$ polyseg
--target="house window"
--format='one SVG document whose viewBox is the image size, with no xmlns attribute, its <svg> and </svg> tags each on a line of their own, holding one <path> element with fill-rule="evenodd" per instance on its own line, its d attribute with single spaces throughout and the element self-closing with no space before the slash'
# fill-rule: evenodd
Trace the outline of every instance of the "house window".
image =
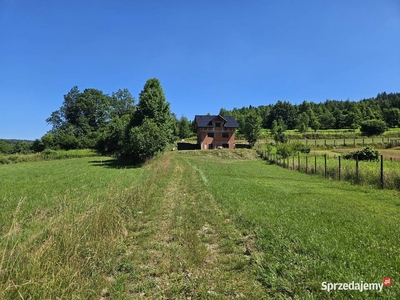
<svg viewBox="0 0 400 300">
<path fill-rule="evenodd" d="M 227 132 L 223 132 L 222 134 L 222 138 L 229 138 L 229 133 Z"/>
<path fill-rule="evenodd" d="M 212 144 L 208 144 L 208 149 L 213 149 L 213 144 L 211 143 Z"/>
<path fill-rule="evenodd" d="M 229 148 L 229 144 L 227 143 L 223 143 L 222 146 L 224 148 Z"/>
<path fill-rule="evenodd" d="M 207 135 L 207 137 L 214 137 L 214 132 L 208 132 Z"/>
<path fill-rule="evenodd" d="M 215 127 L 221 127 L 221 123 L 220 122 L 216 122 L 215 125 Z"/>
</svg>

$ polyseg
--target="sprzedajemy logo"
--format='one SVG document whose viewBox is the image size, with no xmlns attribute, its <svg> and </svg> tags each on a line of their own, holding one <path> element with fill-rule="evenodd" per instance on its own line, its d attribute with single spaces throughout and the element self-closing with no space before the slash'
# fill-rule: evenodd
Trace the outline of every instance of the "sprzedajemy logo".
<svg viewBox="0 0 400 300">
<path fill-rule="evenodd" d="M 322 287 L 321 289 L 329 292 L 331 291 L 352 290 L 360 291 L 361 292 L 369 290 L 373 290 L 377 291 L 382 292 L 383 286 L 388 287 L 392 285 L 392 279 L 389 277 L 384 277 L 382 281 L 382 283 L 369 283 L 361 281 L 359 282 L 354 282 L 354 281 L 346 283 L 338 283 L 322 282 Z"/>
</svg>

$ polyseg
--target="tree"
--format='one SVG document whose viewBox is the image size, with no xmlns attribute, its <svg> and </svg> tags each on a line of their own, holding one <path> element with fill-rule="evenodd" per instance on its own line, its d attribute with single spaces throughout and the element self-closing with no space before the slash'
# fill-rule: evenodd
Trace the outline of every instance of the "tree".
<svg viewBox="0 0 400 300">
<path fill-rule="evenodd" d="M 35 139 L 34 142 L 33 142 L 31 147 L 34 152 L 41 152 L 45 149 L 45 145 L 41 140 L 37 139 Z"/>
<path fill-rule="evenodd" d="M 174 140 L 172 115 L 170 109 L 169 104 L 166 100 L 164 92 L 158 79 L 153 78 L 146 81 L 144 87 L 139 96 L 139 102 L 129 124 L 126 129 L 126 137 L 122 152 L 123 156 L 130 156 L 134 159 L 141 161 L 151 158 L 158 152 L 165 150 L 167 145 Z"/>
<path fill-rule="evenodd" d="M 136 111 L 134 121 L 135 124 L 138 125 L 142 124 L 145 118 L 152 119 L 158 126 L 170 125 L 171 121 L 171 113 L 170 108 L 160 83 L 158 79 L 153 78 L 146 81 L 144 87 L 139 96 L 139 102 Z"/>
<path fill-rule="evenodd" d="M 12 145 L 9 143 L 5 141 L 1 140 L 0 141 L 0 153 L 5 154 L 11 154 L 12 152 Z"/>
<path fill-rule="evenodd" d="M 332 113 L 328 110 L 327 110 L 320 116 L 319 121 L 322 129 L 329 129 L 334 128 L 335 124 L 335 118 Z"/>
<path fill-rule="evenodd" d="M 272 128 L 272 124 L 273 120 L 277 120 L 282 119 L 285 123 L 289 130 L 290 129 L 294 129 L 296 125 L 296 121 L 297 111 L 296 107 L 289 102 L 287 101 L 283 101 L 279 100 L 272 108 L 270 113 L 269 116 L 269 122 L 270 123 Z"/>
<path fill-rule="evenodd" d="M 184 116 L 183 115 L 179 121 L 179 126 L 178 124 L 179 129 L 178 130 L 179 134 L 179 138 L 184 139 L 189 137 L 192 135 L 192 131 L 191 126 L 192 128 L 192 123 Z"/>
<path fill-rule="evenodd" d="M 385 109 L 383 111 L 383 116 L 385 121 L 388 126 L 392 128 L 398 126 L 400 126 L 400 109 L 395 107 L 387 109 Z"/>
<path fill-rule="evenodd" d="M 243 121 L 243 125 L 241 129 L 242 132 L 252 148 L 254 145 L 257 141 L 260 135 L 262 118 L 258 115 L 257 114 L 254 109 L 251 109 L 247 114 L 244 119 Z"/>
<path fill-rule="evenodd" d="M 272 136 L 277 144 L 280 143 L 286 143 L 287 141 L 287 137 L 285 133 L 286 129 L 286 126 L 284 122 L 280 119 L 279 121 L 274 120 L 272 124 L 271 133 Z"/>
<path fill-rule="evenodd" d="M 113 92 L 111 98 L 111 107 L 112 109 L 110 115 L 112 119 L 115 115 L 121 117 L 125 115 L 131 115 L 134 113 L 135 109 L 135 99 L 131 94 L 128 89 L 127 90 L 126 88 L 122 90 L 120 88 L 117 92 Z"/>
<path fill-rule="evenodd" d="M 104 132 L 102 132 L 100 137 L 96 145 L 96 149 L 100 152 L 104 154 L 114 154 L 119 155 L 122 150 L 125 143 L 126 142 L 125 137 L 125 132 L 130 120 L 130 114 L 126 114 L 121 116 L 115 116 L 106 126 Z"/>
<path fill-rule="evenodd" d="M 159 127 L 154 120 L 147 118 L 143 120 L 141 125 L 130 128 L 128 135 L 128 140 L 124 147 L 125 147 L 124 151 L 125 155 L 129 155 L 131 157 L 136 161 L 143 162 L 153 157 L 156 153 L 164 151 L 169 141 L 168 140 L 167 132 L 164 131 L 163 128 Z"/>
<path fill-rule="evenodd" d="M 54 140 L 56 145 L 63 149 L 86 148 L 94 148 L 100 135 L 106 125 L 110 119 L 112 109 L 110 97 L 99 90 L 90 88 L 80 92 L 76 85 L 64 97 L 64 101 L 59 110 L 52 112 L 51 116 L 45 121 L 53 126 L 52 131 L 54 134 Z"/>
<path fill-rule="evenodd" d="M 298 115 L 297 122 L 297 127 L 298 131 L 302 133 L 307 132 L 309 124 L 309 117 L 307 113 L 306 112 L 302 112 L 302 113 Z"/>
<path fill-rule="evenodd" d="M 360 131 L 365 135 L 368 136 L 379 135 L 383 134 L 387 129 L 387 126 L 385 122 L 381 120 L 374 119 L 372 120 L 367 120 L 361 123 Z"/>
</svg>

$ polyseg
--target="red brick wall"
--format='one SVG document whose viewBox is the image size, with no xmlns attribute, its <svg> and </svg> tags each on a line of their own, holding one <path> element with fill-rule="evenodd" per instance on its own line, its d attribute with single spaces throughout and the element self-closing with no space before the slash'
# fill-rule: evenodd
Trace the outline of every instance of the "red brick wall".
<svg viewBox="0 0 400 300">
<path fill-rule="evenodd" d="M 228 149 L 234 149 L 235 133 L 235 128 L 227 128 L 223 127 L 223 120 L 218 118 L 217 117 L 214 121 L 213 127 L 199 128 L 197 130 L 197 141 L 201 148 L 202 149 L 209 149 L 209 144 L 213 144 L 213 149 L 224 146 L 222 144 L 228 144 Z M 209 132 L 213 132 L 215 137 L 208 137 L 207 134 Z M 214 123 L 221 122 L 221 127 L 216 127 Z M 222 137 L 222 133 L 228 133 L 228 137 L 224 138 Z"/>
</svg>

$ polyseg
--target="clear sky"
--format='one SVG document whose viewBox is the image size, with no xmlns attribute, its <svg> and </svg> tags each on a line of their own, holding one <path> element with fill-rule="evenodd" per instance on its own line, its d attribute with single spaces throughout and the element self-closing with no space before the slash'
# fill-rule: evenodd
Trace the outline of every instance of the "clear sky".
<svg viewBox="0 0 400 300">
<path fill-rule="evenodd" d="M 351 100 L 373 97 L 380 92 L 400 92 L 400 0 L 291 0 L 200 0 L 141 0 L 110 1 L 96 0 L 71 0 L 65 1 L 43 0 L 0 0 L 0 138 L 33 139 L 39 138 L 52 128 L 44 120 L 62 105 L 64 95 L 76 84 L 82 92 L 86 88 L 96 88 L 108 94 L 127 87 L 136 99 L 148 78 L 159 78 L 172 111 L 179 117 L 183 115 L 192 120 L 195 114 L 218 113 L 221 107 L 228 109 L 236 107 L 266 105 L 281 100 L 299 103 L 304 100 L 318 102 L 328 99 Z"/>
</svg>

